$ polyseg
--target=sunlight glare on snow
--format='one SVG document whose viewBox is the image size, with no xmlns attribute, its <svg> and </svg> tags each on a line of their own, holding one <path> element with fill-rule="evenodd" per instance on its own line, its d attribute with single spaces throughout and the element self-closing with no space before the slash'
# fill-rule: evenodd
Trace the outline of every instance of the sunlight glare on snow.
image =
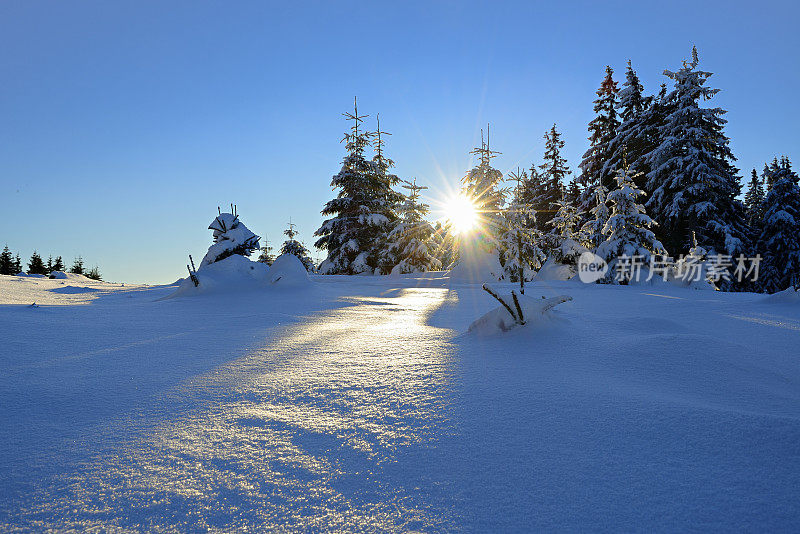
<svg viewBox="0 0 800 534">
<path fill-rule="evenodd" d="M 472 200 L 462 195 L 458 195 L 450 199 L 446 204 L 445 209 L 447 218 L 457 233 L 462 234 L 468 232 L 474 228 L 478 220 L 478 215 L 476 207 Z"/>
</svg>

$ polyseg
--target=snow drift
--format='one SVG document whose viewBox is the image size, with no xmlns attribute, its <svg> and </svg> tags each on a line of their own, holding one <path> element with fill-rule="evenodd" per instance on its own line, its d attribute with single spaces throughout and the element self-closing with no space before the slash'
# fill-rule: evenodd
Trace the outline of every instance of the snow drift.
<svg viewBox="0 0 800 534">
<path fill-rule="evenodd" d="M 292 254 L 285 253 L 279 256 L 272 265 L 269 270 L 269 279 L 270 283 L 281 287 L 306 285 L 310 283 L 306 268 L 298 257 Z"/>
</svg>

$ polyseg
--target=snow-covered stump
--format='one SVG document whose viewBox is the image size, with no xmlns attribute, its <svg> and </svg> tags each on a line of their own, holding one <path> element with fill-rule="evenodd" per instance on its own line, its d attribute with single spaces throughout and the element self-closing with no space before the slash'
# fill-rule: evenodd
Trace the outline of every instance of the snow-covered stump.
<svg viewBox="0 0 800 534">
<path fill-rule="evenodd" d="M 473 333 L 488 334 L 500 332 L 506 332 L 518 326 L 523 326 L 547 317 L 550 311 L 559 304 L 572 300 L 572 296 L 562 295 L 549 298 L 534 299 L 523 295 L 518 295 L 515 291 L 511 290 L 511 298 L 501 296 L 485 283 L 482 288 L 502 305 L 487 313 L 471 324 L 468 331 Z"/>
</svg>

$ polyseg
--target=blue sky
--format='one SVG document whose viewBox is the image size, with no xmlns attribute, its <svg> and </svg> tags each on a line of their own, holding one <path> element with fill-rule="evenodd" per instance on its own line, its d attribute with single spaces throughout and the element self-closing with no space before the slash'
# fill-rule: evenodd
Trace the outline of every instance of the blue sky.
<svg viewBox="0 0 800 534">
<path fill-rule="evenodd" d="M 743 172 L 785 153 L 799 166 L 800 35 L 796 27 L 800 8 L 792 2 L 317 2 L 5 2 L 0 3 L 0 240 L 27 259 L 33 250 L 71 259 L 80 254 L 112 281 L 166 283 L 185 275 L 186 254 L 202 257 L 212 238 L 207 228 L 219 206 L 237 202 L 243 222 L 278 246 L 289 217 L 299 226 L 300 239 L 311 245 L 323 204 L 332 197 L 330 178 L 339 168 L 344 148 L 339 142 L 347 126 L 341 115 L 358 95 L 360 112 L 381 116 L 381 126 L 393 134 L 386 145 L 401 177 L 416 177 L 433 201 L 447 194 L 471 165 L 469 150 L 479 142 L 481 126 L 491 122 L 493 148 L 504 153 L 494 161 L 503 172 L 540 161 L 544 131 L 555 122 L 564 134 L 568 162 L 574 170 L 587 146 L 586 124 L 593 118 L 592 101 L 608 63 L 622 82 L 626 60 L 631 59 L 648 91 L 657 91 L 665 68 L 675 69 L 697 44 L 702 68 L 715 72 L 710 84 L 723 90 L 712 103 L 729 110 L 727 131 Z"/>
</svg>

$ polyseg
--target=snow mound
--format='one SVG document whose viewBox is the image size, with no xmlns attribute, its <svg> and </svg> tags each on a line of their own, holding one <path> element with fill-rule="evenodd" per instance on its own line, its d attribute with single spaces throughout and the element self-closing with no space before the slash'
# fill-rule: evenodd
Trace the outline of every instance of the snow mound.
<svg viewBox="0 0 800 534">
<path fill-rule="evenodd" d="M 569 265 L 558 264 L 551 256 L 539 270 L 534 278 L 534 281 L 565 281 L 569 280 L 575 276 L 576 272 L 574 267 Z"/>
<path fill-rule="evenodd" d="M 504 306 L 498 306 L 475 321 L 469 326 L 468 333 L 479 335 L 492 335 L 508 331 L 516 327 L 526 327 L 535 324 L 544 324 L 554 318 L 551 311 L 556 305 L 572 300 L 571 296 L 564 295 L 548 298 L 533 298 L 523 295 L 517 295 L 518 300 L 526 325 L 520 325 Z M 514 310 L 512 298 L 504 298 L 510 305 Z"/>
<path fill-rule="evenodd" d="M 292 254 L 285 253 L 279 256 L 272 265 L 269 270 L 269 279 L 271 284 L 282 286 L 292 286 L 305 285 L 310 283 L 306 268 L 298 257 Z"/>
<path fill-rule="evenodd" d="M 62 271 L 52 271 L 49 275 L 50 280 L 51 279 L 67 279 L 68 277 L 66 273 Z"/>
<path fill-rule="evenodd" d="M 482 283 L 490 281 L 497 281 L 502 277 L 503 271 L 497 252 L 493 250 L 489 252 L 484 251 L 479 248 L 471 250 L 462 251 L 462 256 L 449 273 L 450 282 L 477 283 Z"/>
<path fill-rule="evenodd" d="M 190 278 L 186 278 L 181 281 L 178 288 L 170 297 L 175 297 L 209 293 L 241 291 L 266 286 L 268 282 L 269 267 L 262 263 L 254 262 L 240 255 L 234 255 L 209 265 L 205 265 L 197 273 L 199 284 L 196 288 Z"/>
<path fill-rule="evenodd" d="M 794 288 L 790 287 L 785 290 L 769 295 L 763 298 L 762 302 L 773 304 L 795 304 L 800 303 L 800 291 Z"/>
</svg>

